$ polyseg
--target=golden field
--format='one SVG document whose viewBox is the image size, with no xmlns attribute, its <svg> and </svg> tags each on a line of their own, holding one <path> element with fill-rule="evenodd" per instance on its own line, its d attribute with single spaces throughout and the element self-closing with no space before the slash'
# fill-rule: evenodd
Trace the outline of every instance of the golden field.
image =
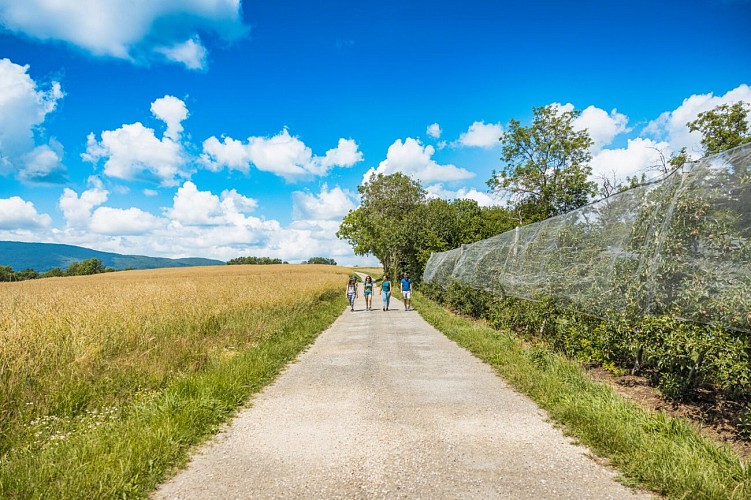
<svg viewBox="0 0 751 500">
<path fill-rule="evenodd" d="M 78 418 L 84 415 L 113 413 L 139 395 L 158 390 L 177 378 L 203 370 L 207 366 L 227 359 L 262 342 L 294 317 L 301 317 L 323 299 L 343 289 L 349 270 L 339 267 L 306 265 L 234 266 L 179 268 L 109 273 L 90 276 L 42 279 L 16 283 L 0 283 L 0 464 L 5 453 L 18 446 L 45 445 L 44 439 L 61 435 L 57 430 L 36 428 L 46 422 Z"/>
</svg>

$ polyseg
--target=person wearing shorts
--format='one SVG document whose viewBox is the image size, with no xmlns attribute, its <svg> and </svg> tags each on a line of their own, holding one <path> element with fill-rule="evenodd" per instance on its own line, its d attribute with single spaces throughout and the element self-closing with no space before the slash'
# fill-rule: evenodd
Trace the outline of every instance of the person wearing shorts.
<svg viewBox="0 0 751 500">
<path fill-rule="evenodd" d="M 405 272 L 400 282 L 401 286 L 402 295 L 404 300 L 405 307 L 405 311 L 411 310 L 411 301 L 412 285 L 412 281 L 409 277 L 409 274 Z"/>
<path fill-rule="evenodd" d="M 390 302 L 391 294 L 392 290 L 391 289 L 392 284 L 389 280 L 388 275 L 384 274 L 383 276 L 383 280 L 380 285 L 381 289 L 382 299 L 382 307 L 383 311 L 388 311 Z"/>
<path fill-rule="evenodd" d="M 366 276 L 364 283 L 364 295 L 366 307 L 367 312 L 372 310 L 372 304 L 373 282 L 371 276 Z"/>
</svg>

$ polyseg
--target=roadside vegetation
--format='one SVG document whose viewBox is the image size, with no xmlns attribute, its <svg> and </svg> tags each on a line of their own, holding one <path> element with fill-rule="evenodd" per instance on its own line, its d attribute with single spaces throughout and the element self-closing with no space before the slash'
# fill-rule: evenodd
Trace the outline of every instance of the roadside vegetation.
<svg viewBox="0 0 751 500">
<path fill-rule="evenodd" d="M 57 280 L 42 280 L 0 284 L 0 498 L 104 498 L 146 496 L 170 470 L 186 461 L 186 450 L 210 436 L 249 396 L 264 386 L 343 311 L 341 288 L 349 270 L 330 266 L 270 266 L 241 268 L 225 266 L 124 272 Z"/>
<path fill-rule="evenodd" d="M 12 282 L 43 278 L 79 276 L 105 273 L 106 272 L 113 272 L 116 270 L 105 266 L 100 259 L 92 258 L 77 262 L 73 262 L 65 269 L 56 267 L 43 273 L 40 273 L 32 269 L 27 269 L 20 271 L 14 271 L 12 267 L 8 266 L 0 266 L 0 282 Z"/>
<path fill-rule="evenodd" d="M 516 389 L 528 395 L 571 435 L 611 462 L 625 477 L 628 484 L 646 487 L 670 498 L 751 498 L 751 467 L 729 449 L 702 437 L 698 429 L 687 421 L 652 412 L 625 401 L 606 385 L 593 382 L 577 363 L 549 348 L 545 343 L 524 341 L 505 327 L 497 331 L 485 322 L 454 315 L 420 293 L 414 295 L 415 307 L 425 319 L 448 337 L 490 365 Z"/>
</svg>

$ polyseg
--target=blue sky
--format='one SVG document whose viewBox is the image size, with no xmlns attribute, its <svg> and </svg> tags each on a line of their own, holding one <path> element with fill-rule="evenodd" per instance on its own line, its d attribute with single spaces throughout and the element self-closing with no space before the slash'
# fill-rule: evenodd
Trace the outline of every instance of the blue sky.
<svg viewBox="0 0 751 500">
<path fill-rule="evenodd" d="M 503 202 L 486 191 L 485 182 L 500 165 L 498 139 L 511 117 L 528 123 L 534 106 L 553 104 L 583 111 L 578 125 L 593 134 L 593 178 L 622 177 L 645 171 L 683 145 L 698 153 L 697 136 L 688 132 L 684 123 L 722 102 L 751 101 L 751 2 L 747 0 L 660 2 L 440 2 L 306 2 L 207 0 L 133 2 L 126 0 L 59 2 L 44 0 L 0 0 L 0 239 L 68 243 L 110 251 L 174 257 L 197 256 L 227 259 L 240 255 L 273 256 L 295 262 L 320 254 L 346 264 L 373 263 L 375 259 L 358 257 L 334 235 L 342 217 L 358 204 L 357 187 L 371 172 L 404 172 L 419 179 L 434 197 L 470 197 L 485 205 Z"/>
</svg>

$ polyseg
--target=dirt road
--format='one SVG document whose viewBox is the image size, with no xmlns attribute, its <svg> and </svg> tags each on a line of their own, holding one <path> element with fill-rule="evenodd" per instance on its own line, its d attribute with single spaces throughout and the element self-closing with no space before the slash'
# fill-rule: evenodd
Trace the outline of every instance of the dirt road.
<svg viewBox="0 0 751 500">
<path fill-rule="evenodd" d="M 186 469 L 156 491 L 154 498 L 475 498 L 644 498 L 614 481 L 615 473 L 589 459 L 587 449 L 572 444 L 529 399 L 514 392 L 492 370 L 424 322 L 417 312 L 405 312 L 401 303 L 392 301 L 392 311 L 382 313 L 378 296 L 374 301 L 375 311 L 365 311 L 361 296 L 353 313 L 348 309 L 319 339 L 220 434 L 214 441 L 198 452 Z"/>
</svg>

